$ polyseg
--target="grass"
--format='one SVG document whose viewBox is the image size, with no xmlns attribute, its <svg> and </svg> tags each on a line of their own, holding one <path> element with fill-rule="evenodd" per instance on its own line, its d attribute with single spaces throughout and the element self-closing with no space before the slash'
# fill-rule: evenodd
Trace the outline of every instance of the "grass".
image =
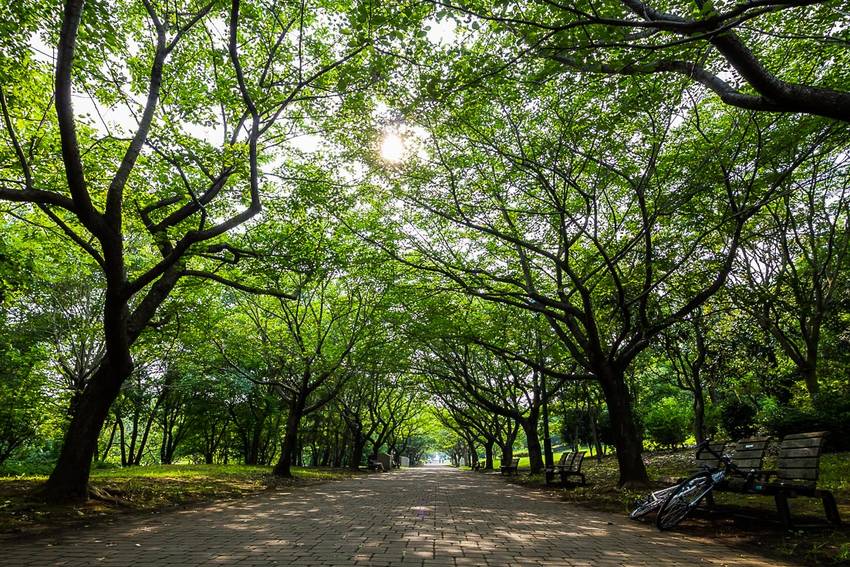
<svg viewBox="0 0 850 567">
<path fill-rule="evenodd" d="M 317 484 L 322 482 L 350 477 L 356 473 L 347 470 L 319 468 L 293 468 L 293 479 L 277 479 L 271 475 L 271 467 L 236 465 L 159 465 L 138 467 L 96 469 L 92 471 L 90 483 L 91 491 L 95 497 L 84 503 L 63 505 L 50 505 L 38 499 L 38 491 L 48 477 L 41 475 L 24 475 L 0 476 L 0 533 L 30 533 L 112 519 L 122 513 L 156 512 L 170 507 L 203 503 L 215 500 L 237 498 L 275 488 Z"/>
<path fill-rule="evenodd" d="M 779 523 L 773 498 L 761 496 L 721 493 L 716 496 L 717 509 L 713 512 L 701 514 L 683 523 L 680 529 L 685 532 L 720 538 L 730 545 L 757 545 L 779 557 L 809 564 L 834 564 L 850 561 L 850 529 L 846 525 L 850 518 L 850 453 L 824 454 L 821 459 L 819 487 L 833 491 L 845 525 L 838 528 L 827 525 L 820 499 L 800 497 L 791 500 L 792 516 L 799 525 L 807 527 L 786 532 Z M 600 462 L 593 458 L 585 458 L 582 470 L 587 475 L 587 486 L 551 487 L 546 489 L 558 491 L 563 500 L 581 506 L 626 515 L 635 501 L 650 490 L 669 485 L 692 472 L 693 466 L 692 451 L 659 451 L 644 454 L 649 475 L 654 481 L 649 489 L 637 490 L 621 489 L 617 488 L 618 472 L 616 457 L 608 456 Z M 513 482 L 538 488 L 546 486 L 542 475 L 521 474 L 517 477 L 507 477 Z M 767 457 L 764 468 L 774 468 L 775 457 Z M 556 462 L 561 454 L 555 454 Z"/>
</svg>

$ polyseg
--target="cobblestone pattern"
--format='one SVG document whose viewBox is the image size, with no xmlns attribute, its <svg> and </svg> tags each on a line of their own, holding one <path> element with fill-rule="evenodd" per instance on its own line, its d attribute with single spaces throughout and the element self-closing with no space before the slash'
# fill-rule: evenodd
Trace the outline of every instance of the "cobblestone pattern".
<svg viewBox="0 0 850 567">
<path fill-rule="evenodd" d="M 0 566 L 99 566 L 156 567 L 210 565 L 236 565 L 240 567 L 271 567 L 285 565 L 328 567 L 358 565 L 384 567 L 403 565 L 430 567 L 547 565 L 552 566 L 689 565 L 729 565 L 770 566 L 779 564 L 711 541 L 658 532 L 648 525 L 632 522 L 620 515 L 592 512 L 568 505 L 547 494 L 511 485 L 490 475 L 457 471 L 443 467 L 425 467 L 262 495 L 238 501 L 146 517 L 64 533 L 60 536 L 18 542 L 0 541 Z"/>
</svg>

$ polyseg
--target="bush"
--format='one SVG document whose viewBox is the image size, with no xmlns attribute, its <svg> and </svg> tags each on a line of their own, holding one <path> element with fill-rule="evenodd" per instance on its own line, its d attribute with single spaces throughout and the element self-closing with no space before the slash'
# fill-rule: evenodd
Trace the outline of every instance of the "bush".
<svg viewBox="0 0 850 567">
<path fill-rule="evenodd" d="M 44 420 L 45 407 L 44 396 L 42 390 L 43 377 L 33 373 L 24 371 L 17 374 L 11 373 L 3 375 L 0 381 L 0 466 L 8 459 L 19 456 L 26 448 L 38 438 L 40 426 Z"/>
<path fill-rule="evenodd" d="M 721 402 L 721 421 L 724 429 L 731 439 L 739 439 L 751 436 L 757 432 L 756 419 L 758 409 L 752 404 L 741 400 L 737 398 L 730 398 Z"/>
<path fill-rule="evenodd" d="M 760 421 L 766 432 L 774 437 L 779 438 L 789 434 L 819 431 L 829 431 L 831 435 L 827 439 L 827 449 L 835 451 L 843 451 L 850 450 L 850 395 L 831 395 L 823 394 L 812 404 L 803 407 L 787 406 L 781 405 L 775 402 L 767 404 L 762 413 Z"/>
<path fill-rule="evenodd" d="M 591 431 L 589 417 L 586 412 L 580 409 L 572 408 L 567 408 L 563 416 L 560 431 L 561 438 L 567 445 L 572 446 L 591 445 Z"/>
<path fill-rule="evenodd" d="M 721 429 L 723 428 L 722 409 L 718 404 L 714 404 L 707 402 L 705 408 L 705 433 L 707 437 L 713 438 L 717 438 L 720 434 Z"/>
<path fill-rule="evenodd" d="M 648 437 L 660 445 L 672 448 L 683 443 L 689 435 L 689 428 L 693 418 L 692 412 L 689 405 L 684 403 L 673 397 L 666 397 L 651 407 L 644 417 L 644 424 Z"/>
</svg>

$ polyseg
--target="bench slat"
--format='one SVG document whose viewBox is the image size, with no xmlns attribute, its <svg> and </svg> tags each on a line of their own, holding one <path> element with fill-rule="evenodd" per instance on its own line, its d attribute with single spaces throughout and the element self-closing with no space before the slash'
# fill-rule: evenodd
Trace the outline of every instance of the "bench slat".
<svg viewBox="0 0 850 567">
<path fill-rule="evenodd" d="M 759 450 L 767 446 L 768 441 L 742 441 L 736 444 L 736 450 Z"/>
<path fill-rule="evenodd" d="M 787 448 L 784 447 L 780 449 L 779 459 L 784 459 L 804 457 L 817 457 L 820 455 L 822 448 L 820 447 Z"/>
<path fill-rule="evenodd" d="M 801 433 L 785 435 L 784 440 L 791 440 L 811 438 L 825 438 L 828 432 L 824 431 L 818 432 Z"/>
<path fill-rule="evenodd" d="M 787 449 L 798 448 L 821 447 L 825 440 L 824 438 L 813 438 L 787 439 L 787 438 L 782 441 L 782 448 Z"/>
<path fill-rule="evenodd" d="M 740 460 L 736 459 L 732 462 L 737 466 L 742 469 L 761 469 L 763 461 L 762 459 L 752 459 Z"/>
<path fill-rule="evenodd" d="M 840 524 L 840 517 L 834 497 L 830 491 L 816 489 L 819 472 L 819 461 L 827 432 L 812 432 L 785 436 L 781 442 L 779 459 L 777 464 L 776 481 L 757 485 L 756 490 L 758 494 L 774 496 L 779 514 L 786 527 L 791 527 L 791 516 L 788 504 L 788 497 L 800 495 L 822 498 L 827 519 L 834 524 Z"/>
<path fill-rule="evenodd" d="M 760 458 L 764 455 L 765 451 L 764 449 L 760 449 L 756 450 L 751 450 L 735 451 L 733 454 L 733 458 L 737 460 L 738 459 L 753 458 Z"/>
<path fill-rule="evenodd" d="M 778 469 L 791 469 L 814 468 L 819 468 L 819 457 L 805 457 L 787 458 L 787 457 L 778 461 Z"/>
</svg>

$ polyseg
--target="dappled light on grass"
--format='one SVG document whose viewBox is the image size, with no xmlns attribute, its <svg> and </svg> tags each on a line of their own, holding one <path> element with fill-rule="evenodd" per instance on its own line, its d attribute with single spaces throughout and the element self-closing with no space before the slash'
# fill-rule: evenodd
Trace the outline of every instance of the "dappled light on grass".
<svg viewBox="0 0 850 567">
<path fill-rule="evenodd" d="M 348 470 L 293 467 L 294 479 L 278 479 L 271 476 L 271 466 L 179 464 L 96 469 L 92 471 L 91 483 L 93 498 L 79 505 L 47 505 L 38 498 L 37 491 L 46 480 L 46 476 L 12 477 L 0 477 L 0 532 L 15 530 L 39 531 L 54 526 L 72 525 L 105 518 L 132 511 L 151 511 L 182 505 L 243 497 L 270 489 L 282 496 L 289 495 L 292 491 L 280 490 L 300 485 L 316 485 L 324 481 L 351 477 L 356 474 Z"/>
</svg>

